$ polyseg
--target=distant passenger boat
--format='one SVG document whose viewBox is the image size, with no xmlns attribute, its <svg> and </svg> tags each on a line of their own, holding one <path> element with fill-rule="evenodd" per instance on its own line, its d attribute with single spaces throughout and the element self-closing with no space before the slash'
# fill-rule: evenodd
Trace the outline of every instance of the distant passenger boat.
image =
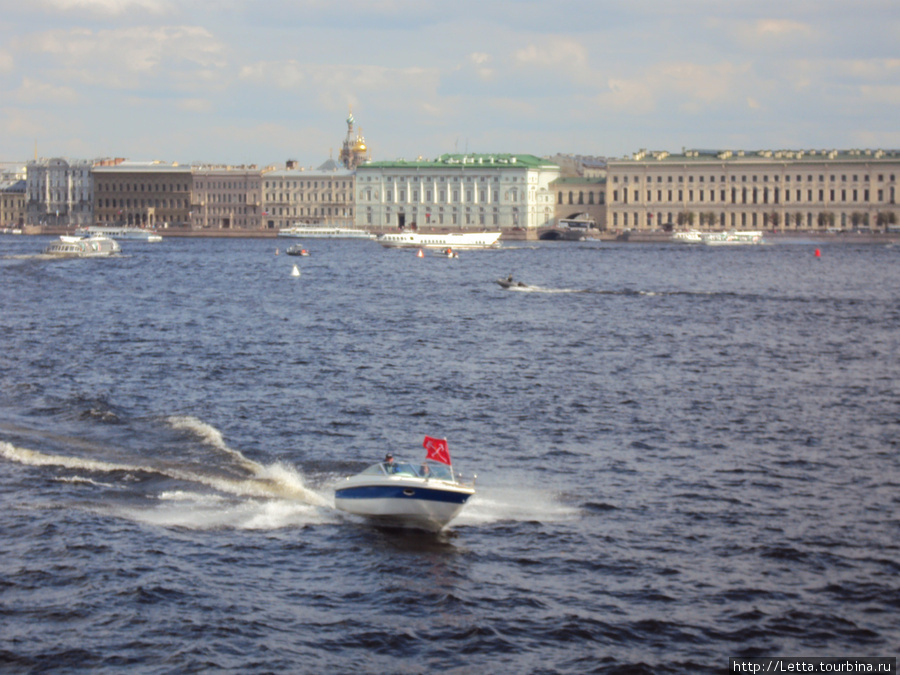
<svg viewBox="0 0 900 675">
<path fill-rule="evenodd" d="M 415 232 L 386 233 L 378 236 L 377 241 L 383 246 L 391 248 L 399 247 L 416 248 L 423 248 L 464 249 L 489 248 L 498 246 L 501 232 L 491 232 L 434 233 L 426 234 Z"/>
<path fill-rule="evenodd" d="M 678 232 L 672 235 L 671 240 L 676 243 L 693 244 L 699 244 L 703 242 L 702 233 L 696 230 L 692 230 L 684 232 Z"/>
<path fill-rule="evenodd" d="M 759 231 L 741 231 L 731 230 L 730 232 L 708 233 L 701 234 L 702 243 L 708 245 L 759 245 L 763 243 L 763 232 Z"/>
<path fill-rule="evenodd" d="M 75 230 L 75 235 L 101 235 L 120 240 L 139 240 L 149 242 L 162 242 L 162 237 L 156 231 L 139 227 L 123 226 L 95 226 L 81 227 Z"/>
<path fill-rule="evenodd" d="M 119 253 L 120 247 L 115 240 L 101 235 L 85 236 L 77 236 L 63 235 L 56 241 L 47 246 L 44 250 L 44 254 L 62 257 L 107 257 Z"/>
<path fill-rule="evenodd" d="M 313 225 L 298 224 L 292 227 L 282 229 L 278 232 L 278 236 L 287 237 L 321 238 L 375 239 L 375 235 L 362 229 L 338 227 L 339 226 Z"/>
</svg>

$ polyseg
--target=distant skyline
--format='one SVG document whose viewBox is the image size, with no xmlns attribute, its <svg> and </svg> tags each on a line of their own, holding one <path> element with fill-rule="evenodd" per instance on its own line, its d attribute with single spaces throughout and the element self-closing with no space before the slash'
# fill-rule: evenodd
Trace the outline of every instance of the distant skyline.
<svg viewBox="0 0 900 675">
<path fill-rule="evenodd" d="M 709 0 L 609 2 L 602 0 L 515 1 L 349 0 L 338 3 L 315 0 L 0 0 L 0 161 L 25 161 L 38 156 L 87 159 L 117 156 L 137 160 L 269 165 L 295 159 L 306 168 L 338 156 L 350 107 L 375 160 L 433 158 L 445 152 L 609 155 L 618 158 L 642 148 L 678 151 L 682 148 L 801 149 L 900 148 L 900 10 L 895 0 L 753 0 Z"/>
</svg>

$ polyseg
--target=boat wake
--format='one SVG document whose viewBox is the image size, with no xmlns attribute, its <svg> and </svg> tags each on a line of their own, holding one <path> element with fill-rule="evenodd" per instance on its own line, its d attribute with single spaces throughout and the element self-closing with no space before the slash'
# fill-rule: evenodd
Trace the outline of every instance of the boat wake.
<svg viewBox="0 0 900 675">
<path fill-rule="evenodd" d="M 487 525 L 505 522 L 559 522 L 577 519 L 582 514 L 579 508 L 559 502 L 554 493 L 543 490 L 524 488 L 480 487 L 454 522 L 455 526 Z"/>
<path fill-rule="evenodd" d="M 0 440 L 0 457 L 26 466 L 54 468 L 61 471 L 52 480 L 85 490 L 102 490 L 91 503 L 90 509 L 137 521 L 163 526 L 199 529 L 232 527 L 238 529 L 267 529 L 334 521 L 332 501 L 306 485 L 302 474 L 293 467 L 279 462 L 266 465 L 251 460 L 227 445 L 218 430 L 192 417 L 171 417 L 166 421 L 173 429 L 187 431 L 230 461 L 226 471 L 219 473 L 210 467 L 149 460 L 138 462 L 114 461 L 43 452 Z M 144 493 L 136 492 L 142 484 L 150 489 Z M 135 497 L 142 498 L 139 505 L 135 505 Z"/>
<path fill-rule="evenodd" d="M 552 294 L 573 293 L 587 293 L 592 292 L 588 289 L 562 288 L 547 288 L 539 286 L 527 285 L 529 286 L 511 286 L 504 290 L 508 290 L 513 292 L 530 293 Z"/>
</svg>

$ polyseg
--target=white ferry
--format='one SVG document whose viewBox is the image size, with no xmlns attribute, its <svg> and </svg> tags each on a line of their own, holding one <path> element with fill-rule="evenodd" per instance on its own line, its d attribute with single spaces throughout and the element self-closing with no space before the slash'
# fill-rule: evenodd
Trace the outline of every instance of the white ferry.
<svg viewBox="0 0 900 675">
<path fill-rule="evenodd" d="M 75 230 L 75 235 L 84 235 L 88 236 L 99 235 L 119 240 L 137 240 L 149 242 L 161 242 L 163 237 L 153 230 L 129 226 L 95 226 L 82 227 Z"/>
<path fill-rule="evenodd" d="M 361 229 L 322 225 L 308 225 L 298 224 L 292 227 L 279 230 L 278 236 L 287 237 L 322 238 L 374 239 L 376 235 Z"/>
<path fill-rule="evenodd" d="M 729 232 L 707 233 L 701 233 L 702 243 L 708 245 L 759 245 L 763 243 L 763 232 L 759 231 L 740 231 L 732 230 Z"/>
<path fill-rule="evenodd" d="M 61 235 L 59 240 L 51 243 L 43 250 L 44 254 L 62 257 L 107 257 L 119 253 L 120 247 L 115 240 L 102 235 L 82 236 Z"/>
<path fill-rule="evenodd" d="M 703 242 L 702 233 L 696 230 L 688 230 L 690 231 L 678 232 L 672 235 L 671 240 L 676 243 L 689 244 L 699 244 Z"/>
<path fill-rule="evenodd" d="M 407 248 L 422 248 L 465 249 L 488 248 L 499 246 L 500 232 L 469 232 L 447 233 L 433 233 L 429 234 L 414 232 L 402 232 L 381 234 L 377 238 L 378 243 L 385 247 L 392 248 L 402 247 Z"/>
</svg>

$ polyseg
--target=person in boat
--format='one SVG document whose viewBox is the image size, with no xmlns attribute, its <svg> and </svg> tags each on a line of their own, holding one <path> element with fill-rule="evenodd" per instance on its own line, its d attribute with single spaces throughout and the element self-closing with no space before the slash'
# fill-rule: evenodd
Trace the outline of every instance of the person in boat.
<svg viewBox="0 0 900 675">
<path fill-rule="evenodd" d="M 507 278 L 507 280 L 509 283 L 513 283 L 513 275 L 510 273 Z"/>
<path fill-rule="evenodd" d="M 388 473 L 394 473 L 396 469 L 393 456 L 391 453 L 387 453 L 383 462 L 385 469 Z"/>
</svg>

